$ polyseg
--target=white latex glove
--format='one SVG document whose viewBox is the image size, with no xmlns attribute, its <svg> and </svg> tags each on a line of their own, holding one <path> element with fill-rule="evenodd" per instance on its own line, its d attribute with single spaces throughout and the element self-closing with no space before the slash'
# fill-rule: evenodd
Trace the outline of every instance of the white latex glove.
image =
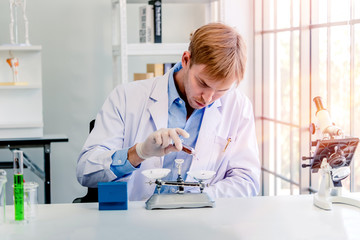
<svg viewBox="0 0 360 240">
<path fill-rule="evenodd" d="M 185 130 L 178 128 L 167 128 L 165 129 L 161 129 L 152 133 L 145 141 L 136 145 L 136 151 L 139 157 L 143 159 L 147 159 L 147 158 L 155 156 L 160 157 L 174 151 L 181 151 L 182 147 L 182 143 L 179 134 L 185 138 L 189 138 L 189 134 Z"/>
</svg>

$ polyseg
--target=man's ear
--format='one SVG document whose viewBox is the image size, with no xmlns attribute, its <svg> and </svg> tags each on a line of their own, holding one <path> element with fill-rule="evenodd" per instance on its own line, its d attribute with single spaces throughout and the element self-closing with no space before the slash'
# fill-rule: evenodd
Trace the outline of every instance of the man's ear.
<svg viewBox="0 0 360 240">
<path fill-rule="evenodd" d="M 190 52 L 186 51 L 185 51 L 182 56 L 182 67 L 186 69 L 190 67 L 190 59 L 191 55 Z"/>
</svg>

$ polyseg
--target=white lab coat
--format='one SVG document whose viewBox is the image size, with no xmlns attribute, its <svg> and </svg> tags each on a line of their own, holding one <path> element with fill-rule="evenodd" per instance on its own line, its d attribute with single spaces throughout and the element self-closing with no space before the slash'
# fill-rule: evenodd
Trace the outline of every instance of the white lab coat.
<svg viewBox="0 0 360 240">
<path fill-rule="evenodd" d="M 240 197 L 257 195 L 259 190 L 260 167 L 253 115 L 252 106 L 248 98 L 237 89 L 230 91 L 205 110 L 195 149 L 199 160 L 193 159 L 189 171 L 202 170 L 212 170 L 217 173 L 205 190 L 212 198 L 223 197 Z M 162 128 L 167 128 L 168 116 L 168 73 L 163 76 L 142 81 L 133 82 L 116 87 L 106 100 L 96 118 L 95 127 L 88 137 L 78 160 L 77 171 L 77 177 L 80 184 L 90 187 L 96 187 L 98 182 L 114 181 L 118 177 L 110 170 L 111 156 L 117 150 L 132 146 L 137 143 L 142 142 L 153 132 Z M 140 173 L 145 169 L 162 168 L 164 157 L 153 157 L 146 160 L 130 175 L 116 181 L 128 181 L 128 200 L 146 200 L 154 193 L 155 185 L 148 185 L 149 180 Z M 195 181 L 189 175 L 186 181 Z M 229 137 L 231 141 L 224 152 Z M 194 192 L 200 189 L 193 189 Z"/>
</svg>

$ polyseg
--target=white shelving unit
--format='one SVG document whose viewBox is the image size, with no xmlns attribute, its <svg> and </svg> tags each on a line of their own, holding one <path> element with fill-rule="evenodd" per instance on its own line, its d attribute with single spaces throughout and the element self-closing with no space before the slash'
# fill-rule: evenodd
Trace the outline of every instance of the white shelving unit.
<svg viewBox="0 0 360 240">
<path fill-rule="evenodd" d="M 179 43 L 164 43 L 148 44 L 130 43 L 128 42 L 127 15 L 127 4 L 147 4 L 148 0 L 112 0 L 112 27 L 113 37 L 112 41 L 113 71 L 113 85 L 115 86 L 119 84 L 129 82 L 129 64 L 128 58 L 132 56 L 142 57 L 143 56 L 160 56 L 177 55 L 181 56 L 184 51 L 188 49 L 188 43 L 181 42 Z M 162 0 L 162 5 L 173 4 L 203 4 L 206 9 L 205 19 L 204 22 L 207 23 L 215 21 L 223 21 L 223 0 Z M 186 16 L 179 18 L 179 27 L 186 22 Z M 163 25 L 166 20 L 164 16 L 162 20 Z M 138 18 L 138 16 L 131 16 L 131 18 Z"/>
<path fill-rule="evenodd" d="M 42 46 L 21 46 L 5 45 L 0 47 L 0 82 L 12 82 L 12 71 L 6 60 L 7 58 L 14 57 L 18 58 L 19 62 L 19 81 L 29 83 L 26 85 L 13 85 L 15 86 L 0 85 L 0 138 L 12 138 L 35 137 L 39 137 L 43 136 L 43 124 L 42 101 L 42 81 L 41 58 Z"/>
</svg>

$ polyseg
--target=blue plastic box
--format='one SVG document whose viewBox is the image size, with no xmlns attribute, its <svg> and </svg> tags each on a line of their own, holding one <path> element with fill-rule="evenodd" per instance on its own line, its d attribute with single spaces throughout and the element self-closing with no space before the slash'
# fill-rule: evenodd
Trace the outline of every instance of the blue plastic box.
<svg viewBox="0 0 360 240">
<path fill-rule="evenodd" d="M 99 182 L 98 185 L 98 192 L 99 210 L 127 210 L 128 208 L 127 186 L 127 182 Z"/>
</svg>

